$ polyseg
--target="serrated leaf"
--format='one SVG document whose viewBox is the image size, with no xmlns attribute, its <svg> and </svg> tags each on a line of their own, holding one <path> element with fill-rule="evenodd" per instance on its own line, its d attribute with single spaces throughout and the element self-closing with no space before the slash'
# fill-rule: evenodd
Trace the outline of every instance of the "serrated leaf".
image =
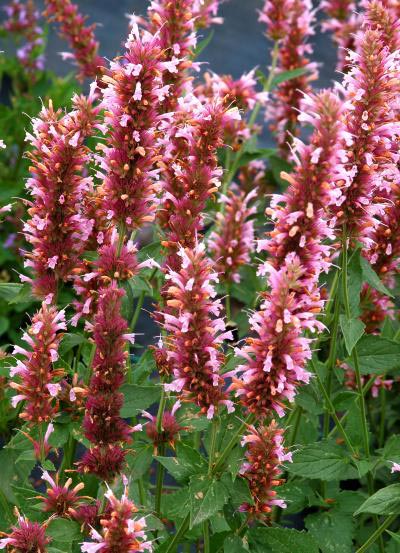
<svg viewBox="0 0 400 553">
<path fill-rule="evenodd" d="M 379 490 L 365 501 L 358 509 L 355 513 L 355 515 L 362 513 L 367 513 L 381 515 L 385 515 L 400 514 L 400 484 L 393 484 Z"/>
<path fill-rule="evenodd" d="M 131 417 L 136 415 L 141 411 L 148 408 L 159 400 L 161 394 L 161 390 L 160 386 L 141 386 L 134 384 L 126 384 L 121 387 L 121 390 L 124 396 L 124 403 L 121 412 L 121 416 L 125 418 Z"/>
<path fill-rule="evenodd" d="M 383 294 L 388 296 L 392 298 L 394 297 L 392 293 L 386 288 L 367 260 L 361 255 L 360 260 L 361 266 L 364 279 L 370 286 L 378 291 Z"/>
<path fill-rule="evenodd" d="M 327 481 L 336 480 L 343 480 L 356 477 L 357 475 L 355 468 L 350 465 L 351 460 L 346 451 L 336 445 L 325 442 L 319 442 L 307 445 L 293 455 L 293 462 L 288 464 L 286 468 L 290 473 L 307 478 L 314 479 L 319 479 Z"/>
<path fill-rule="evenodd" d="M 266 546 L 270 547 L 271 553 L 319 553 L 318 545 L 312 536 L 308 533 L 286 528 L 259 528 L 250 531 L 250 543 L 255 546 L 254 551 L 257 553 L 266 553 Z M 254 550 L 250 548 L 251 552 Z"/>
<path fill-rule="evenodd" d="M 365 325 L 360 319 L 352 318 L 347 318 L 346 315 L 340 315 L 339 321 L 341 329 L 344 339 L 347 351 L 350 356 L 354 347 L 360 339 L 364 333 Z"/>
<path fill-rule="evenodd" d="M 155 456 L 155 459 L 162 464 L 173 477 L 179 482 L 186 481 L 192 473 L 192 465 L 186 462 L 182 459 L 178 459 L 177 457 L 173 457 Z"/>
<path fill-rule="evenodd" d="M 400 343 L 375 335 L 364 335 L 359 341 L 357 345 L 357 350 L 360 366 L 361 374 L 381 374 L 387 371 L 400 367 Z M 348 361 L 351 366 L 351 358 Z"/>
<path fill-rule="evenodd" d="M 176 452 L 178 459 L 190 466 L 193 474 L 198 473 L 205 471 L 208 465 L 206 459 L 196 450 L 186 444 L 182 442 L 178 442 L 176 446 Z"/>
<path fill-rule="evenodd" d="M 305 525 L 310 534 L 314 537 L 323 553 L 336 553 L 340 550 L 340 553 L 352 553 L 352 542 L 354 531 L 353 519 L 346 514 L 332 510 L 332 511 L 308 515 L 305 520 Z"/>
<path fill-rule="evenodd" d="M 190 501 L 190 529 L 208 519 L 222 509 L 228 499 L 228 493 L 226 488 L 222 482 L 214 479 L 212 480 L 206 476 L 201 475 L 192 477 L 189 485 Z"/>
</svg>

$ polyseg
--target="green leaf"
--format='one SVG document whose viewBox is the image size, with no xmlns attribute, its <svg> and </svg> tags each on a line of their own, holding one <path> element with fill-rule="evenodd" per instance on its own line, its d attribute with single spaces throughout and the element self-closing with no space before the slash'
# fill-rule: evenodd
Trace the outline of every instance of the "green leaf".
<svg viewBox="0 0 400 553">
<path fill-rule="evenodd" d="M 0 298 L 1 298 L 9 302 L 15 298 L 22 289 L 24 284 L 20 283 L 6 283 L 2 282 L 1 284 L 0 282 Z"/>
<path fill-rule="evenodd" d="M 388 296 L 392 298 L 394 297 L 392 293 L 386 288 L 367 260 L 361 255 L 360 260 L 362 270 L 362 274 L 364 279 L 370 286 L 378 291 L 383 294 Z"/>
<path fill-rule="evenodd" d="M 400 534 L 396 534 L 388 530 L 385 531 L 392 537 L 395 542 L 400 544 Z"/>
<path fill-rule="evenodd" d="M 166 494 L 162 494 L 162 506 L 161 510 L 164 516 L 172 520 L 179 518 L 183 519 L 187 514 L 189 507 L 189 491 L 187 486 L 174 493 Z"/>
<path fill-rule="evenodd" d="M 177 481 L 183 481 L 188 479 L 190 475 L 201 473 L 206 471 L 208 465 L 205 459 L 195 450 L 189 446 L 178 441 L 177 448 L 177 457 L 160 457 L 162 456 L 155 457 L 168 471 Z"/>
<path fill-rule="evenodd" d="M 252 161 L 260 159 L 267 159 L 276 154 L 276 150 L 271 148 L 256 148 L 248 147 L 250 148 L 245 148 L 238 161 L 235 165 L 235 169 L 245 166 Z"/>
<path fill-rule="evenodd" d="M 132 479 L 134 481 L 142 477 L 149 469 L 152 462 L 153 456 L 153 444 L 147 444 L 142 447 L 135 447 L 134 454 L 127 457 L 127 462 L 129 469 L 129 475 Z"/>
<path fill-rule="evenodd" d="M 379 490 L 365 501 L 354 514 L 357 515 L 361 513 L 367 513 L 381 515 L 387 515 L 400 514 L 400 484 L 393 484 Z"/>
<path fill-rule="evenodd" d="M 63 337 L 61 342 L 59 351 L 62 358 L 65 354 L 76 346 L 81 344 L 85 341 L 85 337 L 80 334 L 70 333 L 66 333 Z"/>
<path fill-rule="evenodd" d="M 248 553 L 249 549 L 247 547 L 247 542 L 246 538 L 241 538 L 238 536 L 228 536 L 224 542 L 224 553 Z"/>
<path fill-rule="evenodd" d="M 305 446 L 293 455 L 293 463 L 288 464 L 286 468 L 290 473 L 307 478 L 314 479 L 319 479 L 327 481 L 336 480 L 343 480 L 356 477 L 357 473 L 354 467 L 350 464 L 351 460 L 346 451 L 340 447 L 328 442 L 317 442 Z"/>
<path fill-rule="evenodd" d="M 366 335 L 361 338 L 357 344 L 357 350 L 359 359 L 361 374 L 381 374 L 387 371 L 400 367 L 400 344 L 394 341 L 375 335 Z M 351 360 L 347 361 L 351 364 Z"/>
<path fill-rule="evenodd" d="M 305 520 L 305 525 L 310 534 L 314 537 L 323 553 L 336 553 L 340 550 L 340 553 L 353 553 L 352 542 L 354 531 L 353 518 L 345 514 L 334 510 L 326 512 L 308 515 Z"/>
<path fill-rule="evenodd" d="M 270 548 L 271 553 L 319 553 L 318 543 L 314 539 L 309 533 L 297 531 L 297 530 L 285 528 L 259 528 L 250 531 L 250 542 L 255 546 L 254 551 L 257 553 L 267 553 L 266 545 Z M 254 550 L 250 548 L 252 552 Z"/>
<path fill-rule="evenodd" d="M 192 478 L 189 485 L 190 501 L 190 529 L 208 519 L 222 509 L 228 499 L 228 493 L 226 488 L 223 483 L 215 479 L 211 480 L 206 475 L 197 475 Z"/>
<path fill-rule="evenodd" d="M 194 58 L 198 57 L 209 44 L 211 41 L 214 35 L 214 31 L 212 29 L 209 34 L 204 39 L 199 42 L 193 52 L 193 56 Z"/>
<path fill-rule="evenodd" d="M 73 521 L 66 519 L 60 518 L 56 518 L 51 521 L 47 529 L 47 535 L 53 538 L 54 541 L 61 542 L 70 542 L 76 540 L 80 540 L 82 537 L 79 524 Z"/>
<path fill-rule="evenodd" d="M 305 66 L 301 68 L 297 68 L 280 73 L 273 78 L 270 89 L 272 90 L 282 83 L 299 77 L 305 75 L 309 70 Z"/>
<path fill-rule="evenodd" d="M 0 317 L 0 336 L 4 334 L 8 330 L 9 326 L 9 320 L 7 317 L 1 316 Z"/>
<path fill-rule="evenodd" d="M 161 391 L 160 386 L 141 386 L 133 384 L 126 384 L 122 386 L 121 390 L 124 396 L 124 403 L 121 412 L 121 416 L 125 418 L 131 417 L 137 415 L 137 413 L 149 407 L 160 399 Z"/>
<path fill-rule="evenodd" d="M 350 356 L 354 347 L 362 336 L 365 328 L 365 324 L 359 319 L 352 318 L 348 319 L 345 315 L 340 315 L 339 322 L 340 320 L 340 325 L 343 335 L 347 351 Z"/>
</svg>

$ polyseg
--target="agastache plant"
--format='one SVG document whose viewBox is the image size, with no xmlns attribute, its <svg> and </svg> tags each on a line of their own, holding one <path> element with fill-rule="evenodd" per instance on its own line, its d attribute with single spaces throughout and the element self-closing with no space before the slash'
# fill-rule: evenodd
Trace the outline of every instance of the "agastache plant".
<svg viewBox="0 0 400 553">
<path fill-rule="evenodd" d="M 51 22 L 57 22 L 60 35 L 67 40 L 72 52 L 63 52 L 62 55 L 63 60 L 72 59 L 79 69 L 78 77 L 81 79 L 88 78 L 92 78 L 99 74 L 105 62 L 98 52 L 99 48 L 99 44 L 95 37 L 94 32 L 95 25 L 86 25 L 86 17 L 79 12 L 78 5 L 68 0 L 45 0 L 46 11 L 44 12 L 47 19 Z"/>
<path fill-rule="evenodd" d="M 43 14 L 28 0 L 7 2 L 4 49 L 0 61 L 2 80 L 0 115 L 0 425 L 0 549 L 10 553 L 134 553 L 221 552 L 395 553 L 399 534 L 400 417 L 398 408 L 400 341 L 399 297 L 400 213 L 399 169 L 400 13 L 396 0 L 324 0 L 320 6 L 307 0 L 239 2 L 234 10 L 220 0 L 155 0 L 145 3 L 142 15 L 131 15 L 127 40 L 110 36 L 111 62 L 101 57 L 103 49 L 77 3 L 45 0 Z M 215 63 L 205 67 L 210 40 L 216 50 L 224 47 L 207 27 L 222 22 L 219 9 L 230 18 L 252 8 L 253 22 L 272 49 L 257 68 L 232 66 L 232 74 L 217 74 Z M 76 71 L 62 78 L 45 67 L 42 17 L 67 40 Z M 331 89 L 320 89 L 316 70 L 326 49 L 334 72 L 337 58 L 341 71 Z M 222 51 L 225 69 L 237 60 L 235 48 L 246 58 L 252 41 Z M 16 35 L 28 44 L 25 56 L 14 54 L 7 41 Z M 335 36 L 318 35 L 318 50 L 311 47 L 318 21 Z M 274 125 L 269 129 L 262 110 Z"/>
</svg>

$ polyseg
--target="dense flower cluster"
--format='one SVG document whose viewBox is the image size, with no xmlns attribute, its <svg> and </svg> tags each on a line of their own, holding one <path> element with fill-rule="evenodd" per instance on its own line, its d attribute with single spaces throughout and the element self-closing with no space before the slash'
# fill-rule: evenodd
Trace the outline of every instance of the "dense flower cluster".
<svg viewBox="0 0 400 553">
<path fill-rule="evenodd" d="M 219 318 L 221 307 L 221 301 L 215 298 L 213 283 L 218 281 L 218 275 L 212 271 L 210 263 L 204 256 L 204 244 L 197 244 L 194 249 L 179 249 L 178 254 L 181 259 L 181 269 L 177 272 L 170 269 L 166 275 L 169 285 L 166 294 L 166 305 L 174 311 L 162 313 L 165 329 L 169 333 L 166 339 L 166 345 L 168 360 L 172 367 L 173 381 L 165 386 L 167 390 L 177 392 L 181 400 L 194 402 L 208 418 L 212 418 L 221 404 L 227 405 L 229 412 L 233 406 L 224 388 L 224 378 L 220 372 L 224 359 L 224 355 L 221 345 L 225 339 L 232 338 L 231 333 L 226 331 L 223 319 Z"/>
<path fill-rule="evenodd" d="M 20 278 L 32 283 L 33 291 L 39 298 L 46 298 L 46 302 L 52 302 L 57 292 L 58 281 L 65 281 L 71 277 L 71 272 L 78 263 L 78 259 L 92 230 L 93 221 L 86 218 L 80 205 L 85 194 L 92 185 L 92 179 L 84 174 L 84 167 L 89 159 L 90 153 L 84 142 L 86 137 L 93 133 L 98 126 L 95 120 L 100 108 L 95 104 L 95 97 L 93 87 L 88 97 L 77 96 L 73 98 L 74 108 L 71 112 L 64 115 L 61 110 L 54 111 L 51 101 L 48 108 L 43 107 L 39 117 L 33 120 L 33 134 L 27 133 L 27 139 L 34 149 L 27 154 L 32 164 L 30 168 L 32 176 L 27 182 L 27 187 L 33 197 L 32 201 L 27 201 L 30 218 L 24 225 L 25 238 L 32 246 L 32 251 L 25 253 L 27 267 L 31 268 L 34 276 L 33 280 L 23 276 Z"/>
<path fill-rule="evenodd" d="M 308 57 L 312 52 L 312 47 L 307 41 L 313 33 L 314 13 L 310 0 L 294 0 L 289 11 L 288 31 L 280 44 L 277 68 L 277 73 L 303 68 L 306 74 L 287 80 L 279 85 L 275 94 L 275 100 L 268 112 L 268 118 L 273 120 L 272 128 L 276 133 L 279 146 L 282 155 L 289 155 L 289 145 L 292 141 L 292 137 L 297 134 L 298 111 L 304 93 L 310 93 L 310 82 L 317 78 L 317 67 L 315 63 L 311 63 Z"/>
<path fill-rule="evenodd" d="M 398 175 L 397 162 L 397 153 L 393 151 L 393 138 L 399 135 L 400 127 L 394 115 L 399 87 L 399 81 L 395 74 L 400 70 L 397 54 L 391 54 L 383 42 L 379 31 L 366 29 L 360 44 L 359 53 L 352 53 L 353 67 L 344 79 L 346 107 L 344 122 L 347 135 L 345 139 L 345 154 L 343 165 L 347 178 L 337 183 L 340 195 L 337 201 L 336 215 L 339 232 L 345 224 L 347 235 L 356 238 L 369 248 L 372 243 L 371 235 L 378 224 L 378 217 L 384 213 L 384 195 L 389 182 Z"/>
<path fill-rule="evenodd" d="M 255 71 L 253 70 L 242 75 L 238 80 L 229 75 L 223 75 L 211 74 L 207 72 L 203 76 L 205 82 L 196 87 L 195 92 L 196 97 L 204 104 L 211 103 L 217 101 L 223 102 L 227 109 L 236 107 L 244 114 L 254 109 L 258 103 L 261 106 L 266 106 L 269 98 L 268 92 L 261 91 L 257 91 L 257 81 L 255 77 Z M 240 119 L 226 119 L 224 129 L 224 142 L 235 150 L 237 150 L 242 146 L 243 141 L 250 138 L 251 132 L 254 128 L 250 129 L 244 117 Z"/>
<path fill-rule="evenodd" d="M 82 79 L 87 77 L 92 78 L 96 76 L 104 65 L 104 59 L 98 55 L 99 44 L 95 37 L 94 32 L 95 25 L 86 26 L 86 20 L 87 18 L 79 13 L 78 6 L 69 0 L 45 0 L 46 9 L 45 14 L 49 21 L 54 21 L 58 23 L 60 27 L 60 33 L 67 41 L 73 52 L 66 52 L 62 54 L 63 59 L 73 59 L 79 68 L 79 72 L 78 76 Z"/>
<path fill-rule="evenodd" d="M 272 257 L 260 268 L 261 274 L 267 274 L 270 287 L 260 311 L 251 316 L 250 323 L 256 337 L 247 338 L 247 344 L 238 352 L 248 363 L 238 367 L 234 374 L 242 373 L 240 380 L 235 377 L 232 386 L 248 410 L 260 417 L 265 417 L 272 409 L 282 416 L 284 412 L 284 400 L 293 401 L 298 383 L 308 382 L 310 375 L 305 369 L 306 361 L 311 358 L 310 340 L 301 336 L 304 330 L 323 330 L 323 325 L 315 318 L 323 306 L 318 287 L 319 274 L 329 268 L 329 248 L 321 242 L 332 235 L 328 225 L 325 211 L 328 205 L 334 203 L 336 196 L 330 183 L 335 174 L 340 152 L 337 145 L 342 137 L 343 129 L 340 119 L 342 107 L 338 98 L 332 92 L 323 92 L 315 98 L 306 97 L 307 116 L 302 112 L 302 118 L 314 124 L 315 130 L 307 147 L 298 140 L 295 154 L 298 162 L 295 173 L 286 177 L 291 185 L 283 196 L 276 196 L 268 211 L 275 223 L 269 239 L 260 241 L 259 250 L 268 249 Z"/>
<path fill-rule="evenodd" d="M 180 102 L 180 111 L 176 112 L 172 118 L 165 117 L 165 140 L 166 148 L 161 182 L 163 189 L 163 200 L 159 215 L 159 222 L 166 236 L 163 244 L 167 249 L 169 254 L 165 264 L 176 270 L 181 262 L 176 252 L 181 247 L 194 248 L 196 241 L 196 237 L 203 226 L 202 213 L 208 200 L 218 189 L 222 172 L 217 165 L 217 148 L 222 146 L 223 130 L 228 122 L 240 119 L 237 108 L 227 109 L 221 101 L 203 104 L 193 96 L 189 96 Z"/>
<path fill-rule="evenodd" d="M 51 542 L 51 538 L 46 535 L 46 527 L 38 522 L 31 522 L 26 518 L 18 514 L 18 525 L 14 526 L 9 534 L 5 534 L 5 538 L 0 539 L 0 549 L 4 549 L 6 548 L 13 553 L 26 553 L 30 552 L 35 553 L 46 553 L 48 544 Z"/>
<path fill-rule="evenodd" d="M 26 70 L 31 74 L 31 78 L 35 78 L 35 70 L 44 70 L 44 63 L 45 59 L 42 53 L 43 39 L 43 30 L 39 24 L 39 13 L 36 8 L 34 1 L 30 0 L 23 2 L 19 0 L 13 0 L 3 8 L 8 18 L 2 25 L 5 30 L 23 38 L 26 42 L 17 49 L 16 56 Z"/>
<path fill-rule="evenodd" d="M 110 489 L 105 494 L 107 501 L 106 512 L 109 513 L 100 520 L 102 530 L 100 534 L 93 527 L 90 534 L 94 542 L 84 542 L 81 546 L 82 553 L 105 553 L 128 552 L 137 553 L 145 551 L 152 551 L 152 545 L 145 534 L 146 522 L 144 518 L 132 518 L 137 511 L 136 507 L 128 498 L 125 492 L 121 499 L 117 499 Z"/>
<path fill-rule="evenodd" d="M 156 181 L 159 171 L 156 167 L 158 156 L 156 135 L 158 122 L 158 112 L 163 101 L 168 93 L 168 86 L 164 86 L 162 76 L 164 71 L 176 72 L 176 64 L 162 61 L 162 48 L 159 37 L 146 34 L 140 35 L 137 25 L 133 24 L 131 33 L 125 45 L 126 49 L 124 56 L 112 62 L 108 74 L 104 75 L 103 82 L 107 85 L 103 92 L 103 100 L 107 130 L 106 145 L 98 144 L 103 153 L 97 158 L 103 174 L 103 208 L 108 219 L 130 230 L 134 230 L 153 220 L 156 207 Z"/>
<path fill-rule="evenodd" d="M 242 439 L 242 444 L 246 449 L 245 460 L 240 469 L 240 475 L 248 481 L 251 494 L 254 504 L 243 503 L 239 510 L 248 512 L 254 517 L 268 515 L 275 505 L 285 509 L 286 503 L 282 500 L 277 498 L 276 488 L 285 482 L 279 478 L 282 471 L 280 467 L 283 462 L 291 462 L 291 453 L 286 452 L 283 446 L 283 430 L 279 428 L 274 420 L 269 425 L 260 427 L 248 426 L 247 432 Z"/>
<path fill-rule="evenodd" d="M 99 290 L 97 309 L 93 327 L 93 338 L 96 349 L 93 361 L 93 373 L 90 383 L 83 426 L 86 438 L 94 445 L 84 455 L 79 465 L 81 471 L 95 474 L 108 481 L 121 471 L 126 453 L 119 444 L 129 442 L 132 429 L 120 416 L 120 411 L 123 401 L 123 396 L 119 390 L 124 378 L 127 353 L 126 348 L 128 341 L 133 342 L 133 335 L 127 332 L 127 324 L 120 314 L 122 297 L 124 293 L 114 282 L 107 287 Z"/>
<path fill-rule="evenodd" d="M 71 513 L 69 512 L 79 505 L 82 499 L 79 493 L 84 487 L 84 483 L 79 483 L 72 488 L 71 489 L 72 479 L 70 478 L 63 484 L 59 484 L 58 474 L 55 479 L 46 471 L 43 471 L 42 480 L 47 482 L 50 486 L 46 489 L 46 494 L 43 498 L 43 510 L 46 512 L 55 513 L 61 516 Z"/>
<path fill-rule="evenodd" d="M 263 8 L 259 13 L 259 21 L 267 25 L 266 33 L 269 38 L 275 41 L 283 39 L 290 31 L 290 17 L 293 4 L 293 0 L 265 0 Z"/>
<path fill-rule="evenodd" d="M 14 354 L 22 355 L 25 359 L 24 361 L 18 360 L 16 366 L 11 369 L 10 377 L 18 376 L 18 382 L 12 381 L 9 385 L 19 393 L 12 398 L 14 408 L 20 401 L 24 401 L 24 407 L 20 414 L 21 418 L 32 423 L 43 423 L 51 420 L 58 411 L 58 402 L 57 398 L 60 387 L 57 381 L 63 374 L 63 369 L 56 369 L 52 366 L 58 359 L 58 348 L 62 335 L 59 331 L 66 330 L 65 317 L 64 311 L 58 311 L 53 307 L 49 307 L 43 302 L 41 309 L 33 316 L 32 323 L 28 331 L 24 333 L 23 339 L 30 347 L 29 351 L 19 346 L 14 346 Z"/>
<path fill-rule="evenodd" d="M 322 29 L 333 33 L 333 38 L 338 47 L 338 60 L 337 69 L 341 71 L 349 69 L 349 63 L 347 57 L 347 50 L 355 50 L 356 36 L 361 24 L 361 16 L 355 12 L 355 2 L 352 0 L 324 0 L 321 4 L 321 8 L 325 13 L 327 18 L 322 25 Z"/>
<path fill-rule="evenodd" d="M 216 216 L 217 220 L 216 229 L 209 235 L 208 247 L 213 256 L 215 261 L 214 268 L 222 282 L 240 282 L 239 268 L 250 262 L 250 256 L 255 247 L 254 226 L 254 222 L 251 218 L 256 212 L 255 206 L 248 205 L 257 195 L 257 190 L 254 190 L 247 195 L 242 192 L 236 193 L 231 191 L 227 197 L 222 199 L 225 203 L 224 213 L 218 212 Z"/>
</svg>

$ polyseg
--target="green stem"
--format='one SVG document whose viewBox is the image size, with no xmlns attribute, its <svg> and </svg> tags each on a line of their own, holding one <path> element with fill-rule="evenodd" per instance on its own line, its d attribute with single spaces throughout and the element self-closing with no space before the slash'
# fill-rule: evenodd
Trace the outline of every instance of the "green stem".
<svg viewBox="0 0 400 553">
<path fill-rule="evenodd" d="M 296 412 L 294 416 L 294 422 L 290 436 L 287 442 L 288 447 L 293 446 L 295 443 L 297 436 L 301 420 L 301 415 L 302 417 L 303 410 L 301 406 L 296 406 L 295 410 Z"/>
<path fill-rule="evenodd" d="M 382 448 L 384 444 L 385 434 L 385 428 L 386 406 L 386 392 L 385 388 L 381 388 L 380 393 L 381 408 L 380 413 L 380 419 L 379 436 L 378 445 L 379 443 L 379 448 Z"/>
<path fill-rule="evenodd" d="M 70 435 L 64 449 L 64 454 L 60 470 L 60 473 L 63 474 L 66 469 L 71 469 L 73 464 L 77 443 L 74 437 Z"/>
<path fill-rule="evenodd" d="M 207 520 L 206 519 L 203 523 L 203 527 L 204 547 L 204 553 L 210 553 L 210 538 L 209 525 L 209 521 Z"/>
<path fill-rule="evenodd" d="M 165 470 L 163 465 L 160 463 L 158 463 L 157 472 L 156 482 L 155 503 L 155 511 L 157 516 L 160 517 L 161 513 L 161 505 L 163 486 L 164 474 Z M 165 455 L 165 443 L 161 443 L 159 449 L 158 453 L 161 457 Z"/>
<path fill-rule="evenodd" d="M 158 463 L 157 470 L 156 484 L 155 501 L 155 511 L 158 517 L 160 516 L 161 508 L 161 501 L 163 488 L 164 472 L 164 466 L 160 463 Z M 164 387 L 162 384 L 161 397 L 159 407 L 157 415 L 156 424 L 157 433 L 160 434 L 163 432 L 163 417 L 167 399 Z M 159 455 L 164 457 L 165 453 L 165 443 L 161 442 L 159 450 Z"/>
<path fill-rule="evenodd" d="M 370 546 L 374 544 L 377 539 L 381 537 L 384 531 L 397 519 L 398 515 L 395 514 L 390 516 L 381 524 L 364 544 L 358 549 L 357 549 L 356 553 L 363 553 L 368 550 Z"/>
<path fill-rule="evenodd" d="M 225 304 L 226 318 L 229 323 L 231 320 L 231 287 L 230 283 L 227 283 L 226 288 Z"/>
<path fill-rule="evenodd" d="M 211 476 L 213 470 L 213 466 L 216 453 L 216 449 L 217 437 L 219 425 L 219 419 L 216 415 L 212 420 L 211 434 L 210 449 L 209 454 L 209 458 L 208 475 Z"/>
<path fill-rule="evenodd" d="M 313 360 L 310 361 L 312 366 L 318 382 L 318 384 L 322 392 L 329 411 L 338 429 L 342 435 L 345 442 L 354 457 L 357 457 L 357 454 L 345 430 L 336 414 L 335 408 L 325 387 L 319 375 L 315 364 Z"/>
<path fill-rule="evenodd" d="M 137 480 L 138 491 L 140 504 L 143 506 L 146 504 L 146 495 L 142 477 Z"/>
<path fill-rule="evenodd" d="M 358 354 L 355 346 L 353 349 L 352 355 L 354 366 L 361 413 L 362 423 L 363 442 L 366 458 L 370 459 L 369 444 L 366 410 L 361 374 L 359 363 Z M 342 246 L 342 280 L 344 304 L 347 319 L 351 319 L 351 313 L 349 296 L 347 268 L 348 258 L 348 251 L 346 230 L 344 228 Z"/>
<path fill-rule="evenodd" d="M 242 435 L 247 426 L 252 423 L 253 419 L 253 415 L 249 415 L 246 419 L 240 426 L 234 434 L 217 460 L 212 468 L 210 476 L 215 475 L 222 467 L 225 462 L 231 451 L 235 446 L 240 435 Z M 177 550 L 176 547 L 180 540 L 187 530 L 189 524 L 190 516 L 189 512 L 184 519 L 181 524 L 168 547 L 164 553 L 176 553 Z"/>
<path fill-rule="evenodd" d="M 332 392 L 332 388 L 333 372 L 336 362 L 337 343 L 339 324 L 339 312 L 340 304 L 338 296 L 336 296 L 335 301 L 334 317 L 331 331 L 331 335 L 329 355 L 327 363 L 327 384 L 326 388 L 329 399 Z M 330 417 L 329 410 L 328 408 L 324 415 L 323 430 L 323 434 L 326 439 L 329 433 Z"/>
<path fill-rule="evenodd" d="M 166 553 L 176 553 L 177 551 L 177 545 L 178 545 L 181 538 L 183 537 L 187 530 L 189 525 L 190 518 L 190 514 L 188 513 L 181 523 L 181 524 L 174 536 L 171 542 L 165 552 Z"/>
</svg>

